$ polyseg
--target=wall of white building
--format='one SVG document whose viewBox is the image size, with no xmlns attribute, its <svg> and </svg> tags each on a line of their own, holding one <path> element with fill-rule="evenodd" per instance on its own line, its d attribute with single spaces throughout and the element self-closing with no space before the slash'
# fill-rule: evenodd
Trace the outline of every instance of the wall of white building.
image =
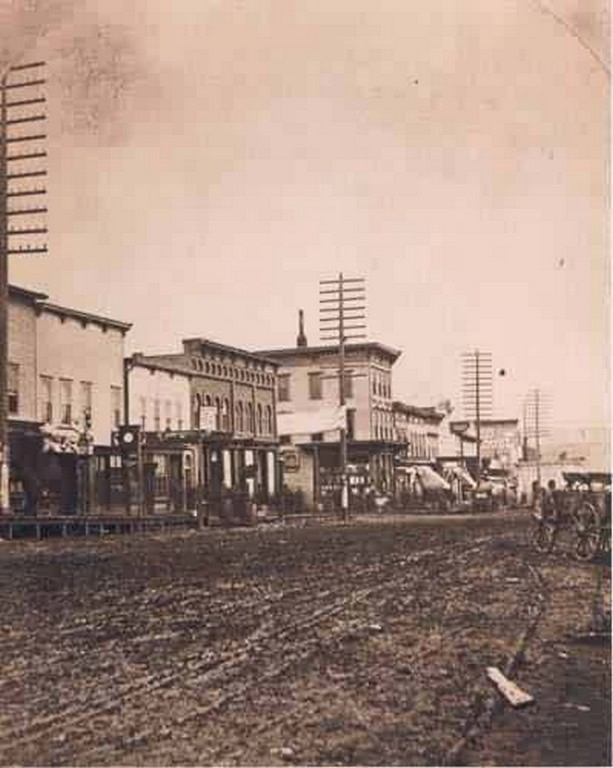
<svg viewBox="0 0 613 768">
<path fill-rule="evenodd" d="M 123 378 L 124 332 L 112 325 L 87 320 L 78 316 L 71 316 L 68 310 L 62 315 L 42 307 L 36 325 L 38 420 L 46 422 L 51 414 L 51 422 L 55 424 L 68 422 L 83 429 L 86 408 L 90 407 L 92 433 L 95 445 L 110 445 L 112 431 L 122 419 L 123 409 Z"/>
<path fill-rule="evenodd" d="M 351 382 L 345 400 L 348 411 L 353 412 L 354 440 L 394 440 L 394 434 L 392 410 L 391 365 L 387 362 L 371 360 L 368 350 L 351 351 L 347 356 L 346 363 L 347 375 Z M 283 400 L 280 394 L 277 404 L 277 414 L 291 413 L 314 414 L 334 408 L 339 405 L 339 384 L 336 366 L 338 362 L 337 353 L 308 350 L 313 353 L 308 356 L 302 352 L 290 358 L 283 357 L 278 373 L 280 379 L 290 375 L 289 400 Z M 310 377 L 321 373 L 321 398 L 311 398 Z M 323 441 L 335 441 L 339 439 L 338 429 L 323 433 Z M 300 435 L 308 440 L 311 435 Z M 319 431 L 315 427 L 311 433 Z"/>
<path fill-rule="evenodd" d="M 10 295 L 8 313 L 8 336 L 9 388 L 16 383 L 17 396 L 9 405 L 13 404 L 16 399 L 16 410 L 9 410 L 9 418 L 32 421 L 37 421 L 36 388 L 36 323 L 37 319 L 33 302 L 24 300 L 18 296 Z"/>
<path fill-rule="evenodd" d="M 174 372 L 136 365 L 129 373 L 129 403 L 130 423 L 140 425 L 145 431 L 186 430 L 190 429 L 190 385 L 188 377 Z"/>
</svg>

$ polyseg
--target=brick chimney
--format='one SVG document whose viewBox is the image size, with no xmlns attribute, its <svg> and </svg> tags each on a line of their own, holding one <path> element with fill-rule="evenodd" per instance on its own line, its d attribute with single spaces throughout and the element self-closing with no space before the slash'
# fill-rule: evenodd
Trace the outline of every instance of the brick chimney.
<svg viewBox="0 0 613 768">
<path fill-rule="evenodd" d="M 307 340 L 306 336 L 304 332 L 304 313 L 301 308 L 299 311 L 299 332 L 296 343 L 298 347 L 307 347 Z"/>
</svg>

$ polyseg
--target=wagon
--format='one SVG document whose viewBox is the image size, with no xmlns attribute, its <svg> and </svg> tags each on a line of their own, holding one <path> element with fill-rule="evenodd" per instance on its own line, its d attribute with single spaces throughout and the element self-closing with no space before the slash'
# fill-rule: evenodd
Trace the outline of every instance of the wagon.
<svg viewBox="0 0 613 768">
<path fill-rule="evenodd" d="M 541 489 L 535 511 L 535 526 L 533 530 L 533 543 L 540 552 L 552 552 L 559 534 L 564 530 L 569 532 L 572 542 L 573 553 L 577 559 L 590 561 L 600 552 L 610 550 L 611 526 L 611 474 L 603 472 L 562 472 L 566 488 L 549 492 Z"/>
</svg>

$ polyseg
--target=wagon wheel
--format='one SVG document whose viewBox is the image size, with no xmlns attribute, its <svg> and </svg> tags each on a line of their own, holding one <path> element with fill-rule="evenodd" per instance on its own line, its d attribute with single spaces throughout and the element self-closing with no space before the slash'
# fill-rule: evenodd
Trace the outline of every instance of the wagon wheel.
<svg viewBox="0 0 613 768">
<path fill-rule="evenodd" d="M 571 522 L 575 540 L 574 554 L 577 559 L 588 561 L 593 559 L 599 551 L 602 537 L 602 530 L 600 514 L 592 504 L 586 501 L 581 504 L 573 513 Z"/>
<path fill-rule="evenodd" d="M 554 546 L 557 527 L 554 523 L 543 520 L 538 521 L 533 530 L 532 538 L 532 542 L 534 546 L 539 552 L 547 554 L 551 552 Z"/>
</svg>

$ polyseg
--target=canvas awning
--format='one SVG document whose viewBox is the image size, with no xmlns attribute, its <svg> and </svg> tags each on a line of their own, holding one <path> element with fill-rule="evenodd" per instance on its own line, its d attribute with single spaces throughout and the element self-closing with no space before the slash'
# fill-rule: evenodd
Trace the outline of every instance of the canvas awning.
<svg viewBox="0 0 613 768">
<path fill-rule="evenodd" d="M 43 437 L 43 451 L 52 453 L 73 454 L 86 455 L 92 452 L 93 445 L 93 437 L 88 431 L 82 432 L 78 429 L 70 425 L 59 424 L 55 425 L 48 424 L 44 424 L 40 430 Z"/>
<path fill-rule="evenodd" d="M 417 474 L 425 490 L 450 490 L 451 487 L 435 470 L 428 466 L 418 466 L 416 469 Z"/>
<path fill-rule="evenodd" d="M 325 408 L 310 412 L 304 411 L 277 414 L 277 426 L 279 435 L 296 435 L 321 433 L 343 428 L 346 424 L 346 406 L 337 406 Z"/>
</svg>

